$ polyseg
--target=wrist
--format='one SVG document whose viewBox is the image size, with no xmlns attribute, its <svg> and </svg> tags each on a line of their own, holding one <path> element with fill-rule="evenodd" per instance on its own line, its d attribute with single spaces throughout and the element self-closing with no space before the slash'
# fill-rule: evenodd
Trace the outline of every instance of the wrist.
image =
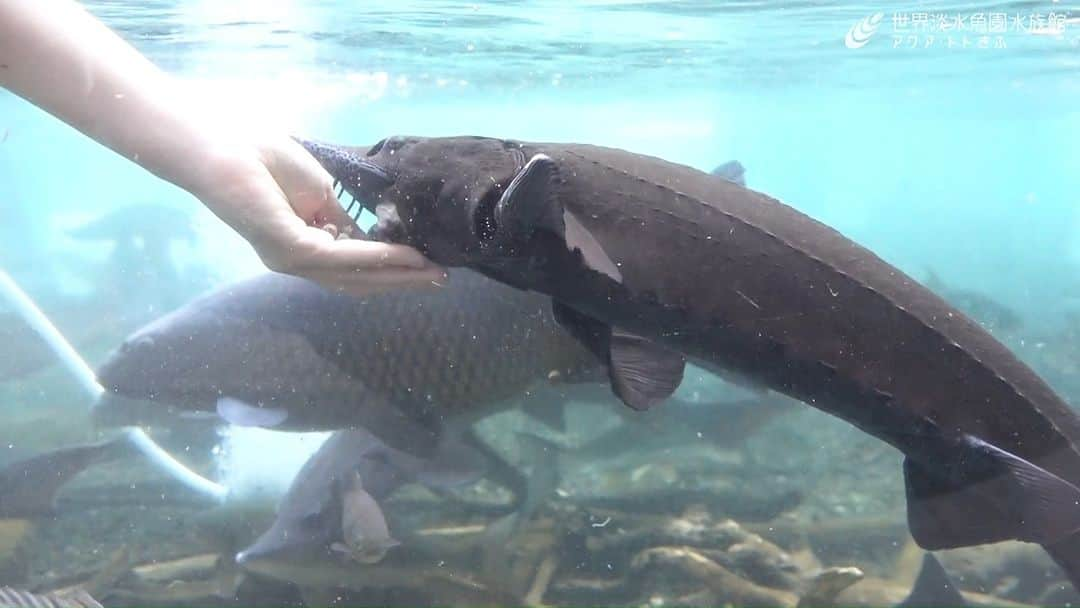
<svg viewBox="0 0 1080 608">
<path fill-rule="evenodd" d="M 209 150 L 203 155 L 199 166 L 193 173 L 193 181 L 184 188 L 195 196 L 215 214 L 246 238 L 258 237 L 259 215 L 257 208 L 267 195 L 268 184 L 273 185 L 272 178 L 253 150 L 246 153 L 241 149 L 228 147 Z"/>
</svg>

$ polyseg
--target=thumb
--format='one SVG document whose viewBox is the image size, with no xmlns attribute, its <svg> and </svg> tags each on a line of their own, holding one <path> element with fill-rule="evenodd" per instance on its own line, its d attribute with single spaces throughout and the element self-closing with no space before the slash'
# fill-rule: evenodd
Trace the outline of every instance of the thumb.
<svg viewBox="0 0 1080 608">
<path fill-rule="evenodd" d="M 260 148 L 264 164 L 285 195 L 294 211 L 308 224 L 320 226 L 331 223 L 340 228 L 352 224 L 351 220 L 340 206 L 333 188 L 333 179 L 315 158 L 293 139 L 285 136 L 280 136 L 263 144 Z"/>
</svg>

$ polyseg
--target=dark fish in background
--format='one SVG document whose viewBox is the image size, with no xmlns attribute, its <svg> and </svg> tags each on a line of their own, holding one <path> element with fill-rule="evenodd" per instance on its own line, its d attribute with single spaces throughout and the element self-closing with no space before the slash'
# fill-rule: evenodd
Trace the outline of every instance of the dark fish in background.
<svg viewBox="0 0 1080 608">
<path fill-rule="evenodd" d="M 6 464 L 0 471 L 0 573 L 12 580 L 19 580 L 26 575 L 27 562 L 22 558 L 19 548 L 38 522 L 55 514 L 55 501 L 59 489 L 77 475 L 91 466 L 134 453 L 129 437 L 126 433 L 112 440 L 99 443 L 60 448 Z"/>
<path fill-rule="evenodd" d="M 374 563 L 398 543 L 390 535 L 379 503 L 404 483 L 419 482 L 431 487 L 453 487 L 477 480 L 483 473 L 483 465 L 463 446 L 443 444 L 432 459 L 423 459 L 390 447 L 365 429 L 351 429 L 334 433 L 308 460 L 298 472 L 280 503 L 275 520 L 269 529 L 236 556 L 237 562 L 250 571 L 294 582 L 302 582 L 318 575 L 319 567 L 351 568 L 347 565 L 355 557 L 362 557 L 361 562 Z M 352 550 L 341 551 L 339 545 Z M 358 477 L 362 485 L 355 485 Z"/>
<path fill-rule="evenodd" d="M 741 186 L 746 186 L 745 173 L 745 168 L 738 160 L 731 160 L 715 168 L 711 173 L 712 175 L 726 179 Z"/>
<path fill-rule="evenodd" d="M 910 594 L 904 601 L 898 604 L 898 608 L 908 607 L 913 608 L 961 608 L 970 605 L 956 588 L 940 563 L 931 553 L 925 553 L 920 571 Z"/>
<path fill-rule="evenodd" d="M 237 562 L 247 571 L 298 584 L 304 591 L 400 584 L 399 579 L 385 580 L 369 568 L 400 544 L 390 531 L 382 508 L 383 501 L 403 484 L 417 482 L 433 488 L 450 487 L 475 480 L 480 474 L 476 468 L 471 476 L 462 453 L 424 460 L 388 447 L 363 429 L 335 432 L 300 469 L 281 502 L 273 525 L 255 541 L 236 555 Z M 550 443 L 528 434 L 520 434 L 526 461 L 531 464 L 527 495 L 516 511 L 492 522 L 483 538 L 486 580 L 490 584 L 505 583 L 508 541 L 554 490 L 558 480 L 556 450 Z M 404 542 L 410 551 L 418 549 L 412 537 Z M 506 591 L 520 594 L 520 588 Z M 452 460 L 462 464 L 448 466 Z"/>
<path fill-rule="evenodd" d="M 172 300 L 185 290 L 178 280 L 178 273 L 170 252 L 171 245 L 178 241 L 195 242 L 196 233 L 189 213 L 170 206 L 144 204 L 120 207 L 67 232 L 73 238 L 84 241 L 103 241 L 115 244 L 106 267 L 76 267 L 74 272 L 93 278 L 95 290 L 90 296 L 75 297 L 44 292 L 36 294 L 45 313 L 55 321 L 62 334 L 79 350 L 83 351 L 105 340 L 113 340 L 148 320 L 152 310 L 171 306 Z M 15 313 L 6 311 L 0 306 L 0 381 L 17 380 L 56 364 L 57 358 L 46 342 Z M 78 264 L 81 258 L 68 256 L 65 265 Z M 161 286 L 147 290 L 147 281 L 163 282 Z"/>
<path fill-rule="evenodd" d="M 824 410 L 889 443 L 903 453 L 909 527 L 920 547 L 932 550 L 1015 539 L 1042 544 L 1080 587 L 1080 419 L 1048 385 L 981 326 L 911 278 L 837 232 L 774 199 L 692 168 L 621 150 L 580 144 L 534 143 L 478 137 L 392 137 L 365 149 L 304 143 L 348 193 L 377 215 L 374 238 L 412 245 L 439 264 L 470 267 L 509 285 L 552 295 L 558 321 L 609 362 L 613 390 L 626 404 L 641 410 L 662 401 L 680 385 L 687 357 L 709 369 L 722 368 Z"/>
<path fill-rule="evenodd" d="M 68 231 L 69 236 L 78 240 L 111 242 L 114 246 L 112 257 L 115 262 L 138 273 L 142 271 L 175 274 L 175 268 L 170 252 L 171 243 L 183 241 L 193 243 L 197 236 L 190 213 L 176 207 L 152 204 L 137 204 L 120 207 Z"/>
<path fill-rule="evenodd" d="M 206 289 L 208 273 L 191 271 L 179 266 L 173 252 L 174 245 L 181 243 L 194 244 L 198 236 L 191 212 L 187 209 L 155 204 L 136 204 L 117 208 L 68 232 L 72 238 L 83 241 L 112 243 L 111 253 L 103 265 L 92 262 L 81 272 L 94 277 L 95 299 L 110 298 L 114 309 L 108 314 L 128 318 L 128 327 L 136 327 L 165 310 L 169 310 Z"/>
<path fill-rule="evenodd" d="M 107 212 L 98 217 L 68 231 L 69 235 L 75 238 L 88 240 L 123 241 L 154 241 L 148 245 L 157 245 L 180 240 L 190 241 L 196 238 L 196 234 L 191 214 L 187 211 L 173 206 L 148 203 L 121 206 Z"/>
<path fill-rule="evenodd" d="M 55 356 L 45 341 L 15 313 L 0 313 L 0 381 L 7 381 L 22 378 L 46 367 L 55 360 Z"/>
<path fill-rule="evenodd" d="M 114 342 L 117 334 L 121 335 L 137 324 L 114 314 L 115 308 L 108 299 L 65 298 L 51 298 L 41 306 L 48 317 L 53 319 L 61 333 L 80 351 L 108 341 Z M 0 382 L 20 380 L 56 365 L 59 359 L 45 340 L 16 313 L 0 309 Z"/>
<path fill-rule="evenodd" d="M 129 436 L 125 433 L 111 440 L 99 443 L 61 448 L 43 453 L 33 457 L 11 463 L 0 469 L 0 518 L 36 518 L 49 515 L 54 511 L 56 494 L 63 485 L 90 466 L 134 453 Z"/>
<path fill-rule="evenodd" d="M 1023 323 L 1019 314 L 984 294 L 977 291 L 953 287 L 948 285 L 932 270 L 928 270 L 925 286 L 962 311 L 991 331 L 1015 332 L 1020 329 Z"/>
</svg>

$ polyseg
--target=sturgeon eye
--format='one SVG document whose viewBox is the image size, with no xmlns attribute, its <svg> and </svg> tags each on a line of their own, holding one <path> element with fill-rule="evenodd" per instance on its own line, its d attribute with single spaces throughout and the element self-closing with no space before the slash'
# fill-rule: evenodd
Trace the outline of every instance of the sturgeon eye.
<svg viewBox="0 0 1080 608">
<path fill-rule="evenodd" d="M 376 155 L 383 147 L 389 138 L 384 138 L 378 142 L 367 151 L 366 156 L 369 157 Z"/>
</svg>

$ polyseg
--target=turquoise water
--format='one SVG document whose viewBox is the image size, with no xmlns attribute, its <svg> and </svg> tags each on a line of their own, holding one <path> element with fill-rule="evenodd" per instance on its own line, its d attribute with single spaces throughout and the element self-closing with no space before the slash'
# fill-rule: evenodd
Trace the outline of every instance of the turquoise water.
<svg viewBox="0 0 1080 608">
<path fill-rule="evenodd" d="M 736 157 L 747 166 L 753 185 L 831 224 L 919 277 L 928 266 L 950 281 L 991 292 L 1039 320 L 1044 313 L 1059 314 L 1074 286 L 1068 279 L 1079 257 L 1077 208 L 1077 39 L 1080 25 L 1066 22 L 1061 37 L 1005 31 L 1005 49 L 948 49 L 940 39 L 929 48 L 894 48 L 893 13 L 967 15 L 982 10 L 1013 15 L 1068 13 L 1068 3 L 1021 3 L 875 6 L 828 3 L 595 2 L 455 3 L 406 2 L 380 9 L 335 2 L 107 2 L 88 6 L 160 65 L 203 86 L 224 105 L 243 107 L 293 131 L 334 141 L 367 143 L 393 133 L 438 134 L 472 133 L 555 141 L 581 141 L 622 147 L 705 168 Z M 136 200 L 192 204 L 187 196 L 154 180 L 8 95 L 3 98 L 6 139 L 2 150 L 4 199 L 35 212 L 31 242 L 51 240 L 40 215 L 68 217 Z M 878 10 L 887 15 L 876 39 L 859 50 L 844 48 L 843 36 L 854 23 Z"/>
<path fill-rule="evenodd" d="M 582 142 L 619 147 L 708 170 L 733 158 L 746 165 L 748 184 L 826 222 L 919 280 L 935 273 L 950 289 L 976 291 L 1019 315 L 1023 326 L 1002 339 L 1076 405 L 1080 405 L 1078 345 L 1051 339 L 1079 335 L 1080 248 L 1080 8 L 1073 2 L 911 3 L 644 1 L 396 2 L 159 0 L 86 2 L 88 8 L 159 65 L 222 105 L 298 135 L 339 143 L 370 144 L 386 136 L 475 134 L 528 140 Z M 0 92 L 0 204 L 8 216 L 0 229 L 0 264 L 47 309 L 60 311 L 65 297 L 94 297 L 102 283 L 121 286 L 93 317 L 116 321 L 106 332 L 75 346 L 94 362 L 136 326 L 214 286 L 260 271 L 251 249 L 184 192 L 158 180 L 9 93 Z M 175 245 L 171 253 L 185 281 L 130 276 L 128 266 L 111 266 L 109 245 L 72 238 L 69 231 L 111 210 L 148 202 L 190 213 L 198 237 Z M 870 441 L 812 412 L 795 420 L 821 425 L 822 437 L 804 438 L 798 423 L 775 431 L 778 442 L 757 450 L 779 452 L 778 463 L 811 459 L 823 474 L 843 477 L 852 452 L 873 454 Z M 77 399 L 62 373 L 56 370 L 2 388 L 14 408 Z M 900 27 L 919 13 L 966 18 L 969 30 Z M 863 48 L 847 48 L 844 37 L 856 23 L 880 12 L 883 21 Z M 984 43 L 970 20 L 973 14 L 1006 15 L 1005 24 Z M 57 323 L 66 334 L 89 322 L 70 312 L 58 312 Z M 888 461 L 889 491 L 902 492 L 898 469 Z"/>
</svg>

